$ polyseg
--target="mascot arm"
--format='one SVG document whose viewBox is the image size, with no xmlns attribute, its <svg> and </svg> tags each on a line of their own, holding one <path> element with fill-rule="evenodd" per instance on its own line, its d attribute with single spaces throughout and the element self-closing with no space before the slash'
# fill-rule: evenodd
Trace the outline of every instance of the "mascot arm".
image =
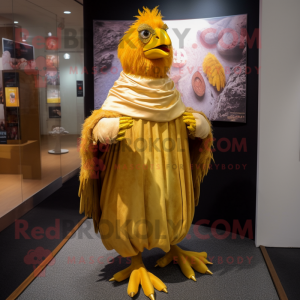
<svg viewBox="0 0 300 300">
<path fill-rule="evenodd" d="M 200 139 L 205 139 L 209 134 L 211 130 L 210 125 L 204 116 L 198 113 L 192 113 L 193 117 L 194 116 L 196 123 L 195 137 L 202 138 Z"/>
<path fill-rule="evenodd" d="M 209 135 L 211 128 L 210 129 L 210 124 L 206 118 L 201 114 L 196 112 L 190 113 L 192 112 L 185 112 L 183 115 L 183 121 L 187 126 L 188 131 L 191 138 L 195 138 L 195 137 L 199 138 L 204 139 Z"/>
<path fill-rule="evenodd" d="M 112 144 L 117 142 L 116 140 L 119 130 L 119 128 L 120 118 L 102 118 L 93 129 L 93 140 L 98 141 L 103 144 Z"/>
<path fill-rule="evenodd" d="M 117 118 L 102 118 L 93 129 L 93 137 L 94 141 L 100 141 L 100 143 L 105 144 L 113 144 L 124 139 L 125 137 L 125 133 L 126 129 L 128 129 L 133 126 L 133 121 L 131 117 L 119 117 Z"/>
<path fill-rule="evenodd" d="M 99 224 L 101 216 L 100 202 L 99 200 L 102 184 L 99 173 L 101 169 L 100 167 L 101 157 L 106 154 L 99 151 L 99 146 L 97 140 L 95 142 L 94 134 L 97 130 L 95 129 L 101 120 L 112 118 L 119 119 L 119 129 L 118 136 L 122 137 L 122 133 L 130 124 L 127 118 L 129 117 L 124 117 L 120 114 L 115 112 L 100 109 L 93 111 L 91 116 L 86 119 L 83 125 L 81 136 L 80 147 L 79 151 L 81 160 L 80 181 L 79 193 L 78 194 L 80 198 L 80 213 L 85 213 L 86 217 L 93 217 L 95 232 L 97 233 L 99 229 Z"/>
<path fill-rule="evenodd" d="M 183 121 L 188 125 L 189 135 L 191 137 L 189 140 L 189 149 L 191 164 L 194 193 L 195 205 L 197 206 L 199 202 L 200 192 L 200 185 L 204 178 L 207 174 L 210 167 L 210 165 L 213 160 L 213 154 L 212 150 L 213 146 L 213 138 L 212 127 L 210 122 L 207 118 L 203 112 L 195 111 L 194 109 L 187 107 L 185 112 L 183 115 Z M 199 114 L 201 117 L 198 118 Z M 191 131 L 189 127 L 191 127 Z"/>
</svg>

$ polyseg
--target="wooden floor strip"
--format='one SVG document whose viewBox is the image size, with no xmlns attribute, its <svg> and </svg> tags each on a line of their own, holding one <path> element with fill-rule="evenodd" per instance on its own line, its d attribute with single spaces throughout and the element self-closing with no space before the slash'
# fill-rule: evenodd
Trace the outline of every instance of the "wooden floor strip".
<svg viewBox="0 0 300 300">
<path fill-rule="evenodd" d="M 88 217 L 84 217 L 69 233 L 60 243 L 44 261 L 26 278 L 23 282 L 7 299 L 8 300 L 13 300 L 17 298 L 30 284 L 44 269 L 51 261 L 67 242 L 78 229 L 87 218 Z"/>
<path fill-rule="evenodd" d="M 262 253 L 264 258 L 270 274 L 276 289 L 280 300 L 288 300 L 288 298 L 285 292 L 278 276 L 270 258 L 266 249 L 264 246 L 260 246 L 260 249 Z"/>
</svg>

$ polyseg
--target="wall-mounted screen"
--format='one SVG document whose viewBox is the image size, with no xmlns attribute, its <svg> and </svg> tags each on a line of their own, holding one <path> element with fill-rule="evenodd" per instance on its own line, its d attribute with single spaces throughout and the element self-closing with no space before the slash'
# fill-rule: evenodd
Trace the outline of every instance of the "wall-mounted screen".
<svg viewBox="0 0 300 300">
<path fill-rule="evenodd" d="M 2 60 L 3 70 L 8 70 L 23 69 L 28 68 L 32 69 L 31 64 L 33 62 L 34 58 L 34 47 L 31 45 L 24 43 L 16 42 L 8 39 L 2 38 L 2 50 L 3 48 Z"/>
</svg>

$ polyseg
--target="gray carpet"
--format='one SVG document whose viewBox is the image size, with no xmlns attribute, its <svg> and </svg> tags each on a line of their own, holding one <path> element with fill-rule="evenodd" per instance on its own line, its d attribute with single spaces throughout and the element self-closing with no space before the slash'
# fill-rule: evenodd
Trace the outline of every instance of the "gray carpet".
<svg viewBox="0 0 300 300">
<path fill-rule="evenodd" d="M 162 256 L 163 252 L 159 248 L 143 252 L 144 263 L 148 270 L 160 278 L 167 286 L 169 293 L 156 292 L 156 300 L 197 299 L 222 300 L 233 300 L 237 299 L 246 300 L 275 300 L 279 299 L 261 253 L 252 240 L 239 238 L 232 240 L 231 235 L 225 239 L 216 239 L 211 232 L 211 228 L 201 226 L 198 231 L 202 234 L 209 234 L 211 238 L 204 240 L 200 239 L 194 234 L 192 225 L 190 232 L 186 239 L 180 243 L 182 248 L 195 251 L 206 251 L 214 264 L 210 268 L 214 275 L 203 275 L 196 272 L 197 283 L 187 279 L 181 272 L 178 265 L 171 264 L 164 268 L 154 268 L 156 260 Z M 94 234 L 91 220 L 87 220 L 57 255 L 53 265 L 46 268 L 44 276 L 37 277 L 18 299 L 108 299 L 131 299 L 126 295 L 128 280 L 120 283 L 113 283 L 108 281 L 115 273 L 128 266 L 126 259 L 119 257 L 115 251 L 107 251 L 102 244 L 100 237 Z M 148 299 L 141 290 L 133 299 Z M 84 227 L 87 234 L 83 235 Z M 76 261 L 70 261 L 74 256 Z M 219 235 L 224 231 L 218 230 Z"/>
</svg>

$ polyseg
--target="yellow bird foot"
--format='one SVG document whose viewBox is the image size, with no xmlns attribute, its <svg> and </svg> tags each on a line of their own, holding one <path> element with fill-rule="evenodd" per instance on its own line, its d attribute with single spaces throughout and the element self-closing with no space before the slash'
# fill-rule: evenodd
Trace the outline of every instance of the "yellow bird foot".
<svg viewBox="0 0 300 300">
<path fill-rule="evenodd" d="M 127 294 L 132 298 L 138 293 L 139 287 L 141 285 L 145 295 L 151 300 L 155 300 L 154 289 L 159 291 L 168 292 L 165 284 L 157 277 L 153 274 L 147 271 L 143 263 L 141 253 L 136 256 L 132 257 L 132 261 L 131 265 L 127 268 L 115 274 L 114 274 L 113 278 L 108 281 L 114 281 L 120 282 L 128 278 L 129 278 L 129 281 L 127 290 Z"/>
<path fill-rule="evenodd" d="M 171 245 L 170 251 L 164 256 L 157 261 L 157 266 L 164 267 L 173 261 L 179 265 L 184 275 L 189 279 L 196 281 L 194 269 L 195 270 L 200 273 L 204 274 L 208 274 L 212 275 L 213 273 L 208 269 L 206 265 L 212 263 L 207 260 L 207 252 L 199 252 L 201 253 L 196 252 L 183 250 L 176 245 Z"/>
<path fill-rule="evenodd" d="M 151 300 L 155 300 L 155 298 L 154 294 L 150 294 L 149 297 Z"/>
</svg>

